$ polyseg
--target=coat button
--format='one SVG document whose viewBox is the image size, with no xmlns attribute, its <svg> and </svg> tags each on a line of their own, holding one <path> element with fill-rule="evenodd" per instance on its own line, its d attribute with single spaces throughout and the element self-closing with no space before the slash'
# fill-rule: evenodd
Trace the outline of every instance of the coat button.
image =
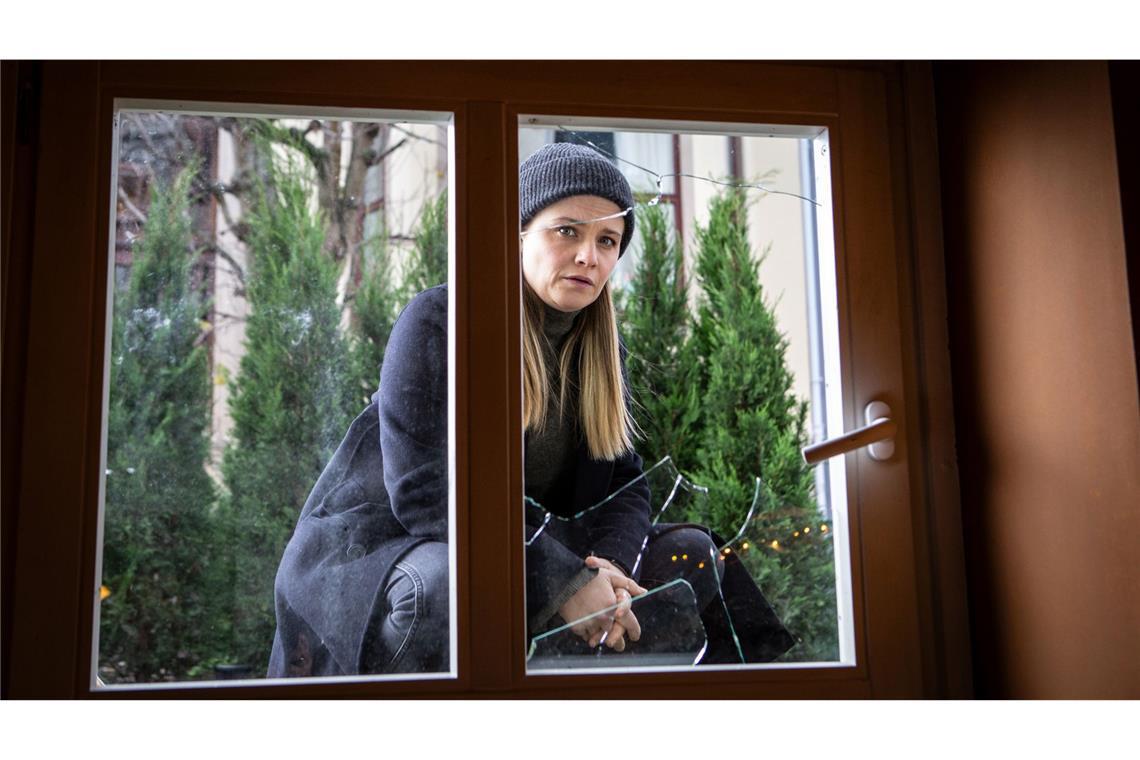
<svg viewBox="0 0 1140 760">
<path fill-rule="evenodd" d="M 353 560 L 358 560 L 365 556 L 365 549 L 363 545 L 359 544 L 351 544 L 348 548 L 346 553 L 349 558 Z"/>
</svg>

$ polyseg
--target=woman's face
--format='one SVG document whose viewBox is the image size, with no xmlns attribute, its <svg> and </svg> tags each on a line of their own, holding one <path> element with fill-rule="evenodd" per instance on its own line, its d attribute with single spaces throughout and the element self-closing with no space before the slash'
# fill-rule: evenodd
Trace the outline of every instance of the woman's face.
<svg viewBox="0 0 1140 760">
<path fill-rule="evenodd" d="M 611 201 L 595 196 L 573 196 L 556 202 L 545 208 L 530 221 L 522 240 L 523 271 L 526 282 L 547 305 L 562 311 L 576 311 L 589 305 L 599 296 L 618 259 L 625 221 L 622 217 L 593 221 L 623 211 Z"/>
</svg>

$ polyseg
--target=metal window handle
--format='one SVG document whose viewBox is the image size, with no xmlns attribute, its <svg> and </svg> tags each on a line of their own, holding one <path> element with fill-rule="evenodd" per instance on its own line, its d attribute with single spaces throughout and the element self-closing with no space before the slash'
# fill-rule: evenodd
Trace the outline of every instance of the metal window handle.
<svg viewBox="0 0 1140 760">
<path fill-rule="evenodd" d="M 894 454 L 894 437 L 897 431 L 897 425 L 890 417 L 891 411 L 888 405 L 881 401 L 873 401 L 866 406 L 864 414 L 866 425 L 837 437 L 805 447 L 802 452 L 805 462 L 810 465 L 817 464 L 827 459 L 865 446 L 869 447 L 869 456 L 876 461 L 886 461 Z"/>
</svg>

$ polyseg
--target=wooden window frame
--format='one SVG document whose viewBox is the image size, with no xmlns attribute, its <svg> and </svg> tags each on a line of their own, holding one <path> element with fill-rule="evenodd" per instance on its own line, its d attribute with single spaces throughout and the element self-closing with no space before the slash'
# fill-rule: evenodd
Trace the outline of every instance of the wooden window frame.
<svg viewBox="0 0 1140 760">
<path fill-rule="evenodd" d="M 956 473 L 943 465 L 953 447 L 936 169 L 929 160 L 934 126 L 927 66 L 892 64 L 769 64 L 754 62 L 130 62 L 43 63 L 36 171 L 15 177 L 16 186 L 32 192 L 35 213 L 25 234 L 29 287 L 13 323 L 27 336 L 17 408 L 20 437 L 5 453 L 5 472 L 17 474 L 13 490 L 5 492 L 5 563 L 4 696 L 72 698 L 350 697 L 863 698 L 874 696 L 967 696 L 969 664 Z M 891 176 L 874 179 L 892 197 L 893 233 L 905 271 L 899 277 L 910 430 L 917 619 L 904 621 L 901 631 L 918 631 L 923 673 L 904 672 L 882 653 L 898 642 L 867 634 L 876 623 L 882 631 L 897 612 L 856 588 L 857 666 L 593 675 L 526 675 L 523 590 L 520 330 L 521 276 L 517 253 L 517 115 L 531 113 L 670 120 L 822 125 L 838 135 L 860 129 L 860 111 L 887 110 L 891 134 L 876 136 L 890 156 Z M 188 686 L 125 691 L 93 690 L 89 687 L 96 547 L 107 287 L 112 113 L 117 98 L 452 112 L 454 116 L 456 203 L 455 335 L 456 353 L 458 679 Z M 837 239 L 842 214 L 858 214 L 858 198 L 836 199 Z M 4 341 L 5 374 L 11 374 L 15 343 Z"/>
</svg>

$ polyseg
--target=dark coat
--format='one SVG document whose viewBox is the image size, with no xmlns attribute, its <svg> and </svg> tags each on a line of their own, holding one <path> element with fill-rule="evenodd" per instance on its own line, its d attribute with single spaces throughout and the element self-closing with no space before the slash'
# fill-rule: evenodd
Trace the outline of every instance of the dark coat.
<svg viewBox="0 0 1140 760">
<path fill-rule="evenodd" d="M 367 640 L 387 611 L 382 589 L 394 564 L 410 549 L 425 541 L 448 542 L 447 397 L 447 289 L 441 285 L 413 297 L 395 324 L 385 354 L 379 391 L 353 423 L 308 497 L 280 564 L 275 583 L 276 631 L 268 671 L 269 677 L 360 674 Z M 649 532 L 649 490 L 643 478 L 609 501 L 591 522 L 587 542 L 591 552 L 630 570 Z M 544 507 L 567 518 L 597 503 L 642 475 L 642 459 L 632 452 L 613 461 L 591 460 L 583 442 L 578 448 L 572 489 L 562 501 L 548 499 Z M 583 568 L 581 554 L 542 534 L 526 548 L 528 609 L 540 609 Z M 770 659 L 791 646 L 787 634 L 744 570 L 730 570 L 724 577 L 725 591 L 734 590 L 744 611 L 762 624 L 754 635 L 756 659 Z M 715 614 L 709 634 L 718 629 Z"/>
<path fill-rule="evenodd" d="M 418 294 L 407 306 L 395 324 L 385 352 L 380 388 L 369 405 L 354 421 L 308 497 L 278 569 L 275 585 L 277 628 L 267 674 L 273 677 L 300 675 L 339 675 L 360 673 L 368 633 L 388 610 L 380 591 L 394 564 L 409 550 L 423 541 L 448 542 L 447 401 L 447 288 L 441 285 Z M 631 568 L 648 530 L 648 489 L 642 480 L 613 500 L 590 534 L 594 553 Z M 563 514 L 572 514 L 596 503 L 642 473 L 642 460 L 633 452 L 614 461 L 592 461 L 580 445 L 574 482 L 568 500 L 547 505 Z M 582 568 L 582 558 L 555 542 L 541 538 L 527 548 L 528 603 L 541 606 Z"/>
<path fill-rule="evenodd" d="M 285 549 L 275 581 L 276 631 L 268 671 L 270 677 L 305 675 L 341 675 L 361 673 L 366 636 L 386 612 L 382 589 L 392 567 L 408 550 L 425 541 L 448 542 L 447 399 L 447 290 L 442 285 L 419 294 L 407 305 L 394 326 L 385 353 L 380 388 L 366 409 L 356 418 L 307 499 L 294 532 Z"/>
</svg>

